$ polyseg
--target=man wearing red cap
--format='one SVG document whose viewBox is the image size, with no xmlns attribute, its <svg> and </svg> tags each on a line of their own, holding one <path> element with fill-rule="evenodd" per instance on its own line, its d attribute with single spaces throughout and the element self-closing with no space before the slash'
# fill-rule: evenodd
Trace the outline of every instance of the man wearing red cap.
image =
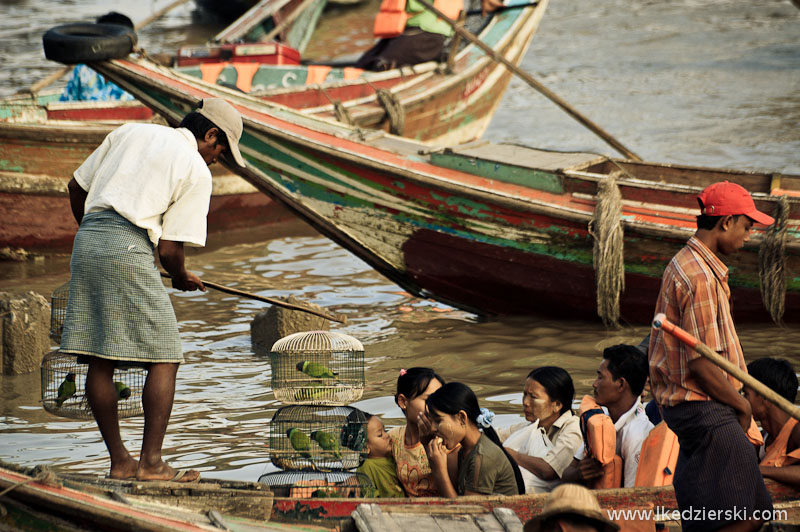
<svg viewBox="0 0 800 532">
<path fill-rule="evenodd" d="M 651 393 L 661 406 L 665 422 L 679 437 L 680 451 L 674 479 L 676 498 L 683 517 L 682 530 L 757 530 L 762 522 L 760 514 L 773 508 L 758 467 L 756 455 L 745 434 L 751 423 L 751 407 L 739 393 L 742 384 L 675 338 L 659 330 L 651 335 L 649 347 Z M 697 218 L 697 232 L 675 256 L 665 270 L 655 312 L 666 314 L 667 319 L 684 329 L 744 371 L 747 367 L 731 314 L 727 267 L 718 256 L 736 253 L 749 239 L 753 223 L 769 225 L 775 220 L 757 210 L 749 193 L 739 185 L 725 181 L 708 186 L 698 197 L 701 213 Z"/>
</svg>

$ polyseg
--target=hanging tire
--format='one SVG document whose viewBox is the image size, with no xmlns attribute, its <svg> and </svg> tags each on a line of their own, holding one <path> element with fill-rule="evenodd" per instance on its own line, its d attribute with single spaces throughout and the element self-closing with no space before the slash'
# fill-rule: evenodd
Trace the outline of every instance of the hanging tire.
<svg viewBox="0 0 800 532">
<path fill-rule="evenodd" d="M 133 29 L 124 26 L 112 24 L 98 24 L 76 23 L 57 26 L 50 29 L 43 36 L 44 51 L 47 59 L 66 64 L 73 64 L 125 57 L 132 52 L 137 42 L 137 36 Z"/>
</svg>

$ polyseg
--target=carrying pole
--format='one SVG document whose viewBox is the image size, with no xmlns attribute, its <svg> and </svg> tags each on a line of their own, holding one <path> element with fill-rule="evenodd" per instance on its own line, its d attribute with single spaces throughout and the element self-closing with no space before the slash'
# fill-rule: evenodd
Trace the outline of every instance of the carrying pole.
<svg viewBox="0 0 800 532">
<path fill-rule="evenodd" d="M 452 27 L 455 32 L 480 48 L 495 61 L 501 63 L 510 71 L 525 81 L 532 87 L 552 101 L 568 114 L 585 126 L 626 157 L 635 161 L 641 161 L 642 159 L 603 129 L 578 111 L 532 76 L 515 65 L 487 45 L 476 36 L 458 24 L 435 7 L 427 0 L 417 0 L 424 6 Z"/>
<path fill-rule="evenodd" d="M 308 307 L 304 305 L 298 305 L 277 299 L 258 295 L 204 280 L 201 280 L 206 287 L 222 292 L 263 302 L 276 306 L 292 310 L 304 312 L 315 315 L 334 322 L 343 323 L 347 322 L 346 316 L 340 314 L 338 315 L 331 314 Z M 171 276 L 165 272 L 160 272 L 161 277 L 171 279 Z"/>
<path fill-rule="evenodd" d="M 655 316 L 653 323 L 653 328 L 660 329 L 673 336 L 710 361 L 777 406 L 794 418 L 800 420 L 800 407 L 793 404 L 734 364 L 721 356 L 689 333 L 666 319 L 665 314 L 661 313 Z"/>
</svg>

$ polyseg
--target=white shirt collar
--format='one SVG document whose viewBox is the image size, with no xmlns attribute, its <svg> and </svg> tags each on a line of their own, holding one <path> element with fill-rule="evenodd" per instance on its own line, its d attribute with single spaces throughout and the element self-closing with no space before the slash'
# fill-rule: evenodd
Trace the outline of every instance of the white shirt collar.
<svg viewBox="0 0 800 532">
<path fill-rule="evenodd" d="M 615 430 L 618 431 L 637 415 L 638 415 L 638 410 L 642 408 L 641 397 L 637 396 L 636 400 L 632 407 L 622 415 L 619 418 L 614 424 Z"/>
</svg>

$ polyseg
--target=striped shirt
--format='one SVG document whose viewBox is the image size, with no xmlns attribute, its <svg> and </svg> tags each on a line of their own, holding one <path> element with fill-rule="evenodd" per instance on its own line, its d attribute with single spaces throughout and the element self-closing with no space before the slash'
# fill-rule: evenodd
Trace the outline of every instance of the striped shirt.
<svg viewBox="0 0 800 532">
<path fill-rule="evenodd" d="M 682 328 L 725 358 L 747 372 L 741 346 L 732 319 L 729 298 L 728 269 L 714 253 L 694 235 L 688 242 L 673 258 L 665 270 L 657 303 L 655 313 L 665 313 L 668 320 Z M 658 403 L 664 406 L 672 406 L 687 401 L 706 401 L 711 399 L 702 389 L 689 370 L 689 362 L 702 356 L 659 328 L 651 337 L 649 348 L 649 357 L 651 392 Z M 724 373 L 736 390 L 740 390 L 742 385 L 738 380 Z"/>
</svg>

